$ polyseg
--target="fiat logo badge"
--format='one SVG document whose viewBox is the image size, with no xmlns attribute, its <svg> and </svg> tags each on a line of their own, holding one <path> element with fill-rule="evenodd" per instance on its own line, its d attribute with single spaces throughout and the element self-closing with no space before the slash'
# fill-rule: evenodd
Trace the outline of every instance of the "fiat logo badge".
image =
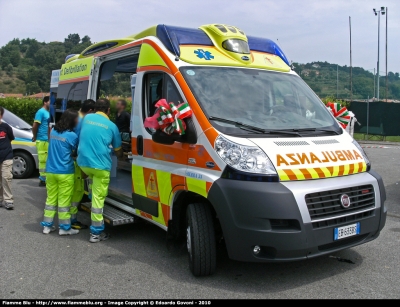
<svg viewBox="0 0 400 307">
<path fill-rule="evenodd" d="M 346 209 L 350 207 L 351 203 L 350 198 L 347 194 L 343 194 L 342 196 L 341 194 L 340 200 L 342 207 Z"/>
</svg>

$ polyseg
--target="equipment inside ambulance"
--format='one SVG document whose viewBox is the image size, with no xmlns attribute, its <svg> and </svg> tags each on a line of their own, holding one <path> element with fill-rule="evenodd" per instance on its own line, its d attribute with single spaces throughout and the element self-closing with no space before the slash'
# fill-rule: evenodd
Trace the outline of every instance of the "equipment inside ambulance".
<svg viewBox="0 0 400 307">
<path fill-rule="evenodd" d="M 79 54 L 70 57 L 62 67 L 57 96 L 68 103 L 97 98 L 115 84 L 123 82 L 132 92 L 131 138 L 123 160 L 114 167 L 104 210 L 104 221 L 114 226 L 135 222 L 138 216 L 166 230 L 168 239 L 186 239 L 190 270 L 195 276 L 211 275 L 216 269 L 216 244 L 225 244 L 230 258 L 241 261 L 266 262 L 299 260 L 324 255 L 370 241 L 378 237 L 386 221 L 385 192 L 381 177 L 371 169 L 371 164 L 361 147 L 339 124 L 317 96 L 291 68 L 289 61 L 276 43 L 268 39 L 247 36 L 240 28 L 219 24 L 211 24 L 195 29 L 158 25 L 126 38 L 97 43 Z M 81 206 L 90 212 L 90 202 Z"/>
</svg>

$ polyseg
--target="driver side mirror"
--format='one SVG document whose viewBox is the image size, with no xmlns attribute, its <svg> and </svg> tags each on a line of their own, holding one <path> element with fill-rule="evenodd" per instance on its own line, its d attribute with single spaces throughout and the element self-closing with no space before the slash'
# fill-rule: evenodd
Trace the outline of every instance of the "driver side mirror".
<svg viewBox="0 0 400 307">
<path fill-rule="evenodd" d="M 197 135 L 195 127 L 192 118 L 186 118 L 188 119 L 184 119 L 186 126 L 185 134 L 181 135 L 174 133 L 170 135 L 169 135 L 164 132 L 160 130 L 158 130 L 152 135 L 152 139 L 154 142 L 166 145 L 170 145 L 174 144 L 174 142 L 186 143 L 191 144 L 196 144 L 197 142 Z"/>
</svg>

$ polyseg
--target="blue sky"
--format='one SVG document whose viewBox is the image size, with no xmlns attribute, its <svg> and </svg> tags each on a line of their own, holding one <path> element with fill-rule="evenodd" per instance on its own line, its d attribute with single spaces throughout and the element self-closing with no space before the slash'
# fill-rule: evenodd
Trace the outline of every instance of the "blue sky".
<svg viewBox="0 0 400 307">
<path fill-rule="evenodd" d="M 140 31 L 152 25 L 162 23 L 181 26 L 194 27 L 210 23 L 222 23 L 236 25 L 250 35 L 276 39 L 292 61 L 303 63 L 314 61 L 326 61 L 343 65 L 349 65 L 349 32 L 348 17 L 352 16 L 353 56 L 353 66 L 360 66 L 366 69 L 376 68 L 377 54 L 377 28 L 378 20 L 371 9 L 386 5 L 389 9 L 389 48 L 388 63 L 389 71 L 400 72 L 400 63 L 397 50 L 400 50 L 400 0 L 281 0 L 277 1 L 261 0 L 210 0 L 192 1 L 170 0 L 166 1 L 150 0 L 67 0 L 0 0 L 0 47 L 13 38 L 35 38 L 41 41 L 62 41 L 70 33 L 78 33 L 82 36 L 89 35 L 94 42 L 130 35 Z M 381 16 L 381 71 L 384 72 L 385 52 L 385 17 Z"/>
</svg>

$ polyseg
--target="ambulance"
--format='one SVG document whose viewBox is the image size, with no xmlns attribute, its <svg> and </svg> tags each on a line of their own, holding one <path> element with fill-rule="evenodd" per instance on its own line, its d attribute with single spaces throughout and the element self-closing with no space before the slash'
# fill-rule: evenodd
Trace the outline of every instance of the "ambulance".
<svg viewBox="0 0 400 307">
<path fill-rule="evenodd" d="M 286 56 L 275 42 L 268 39 L 250 36 L 237 27 L 223 24 L 210 24 L 194 29 L 160 24 L 125 38 L 96 43 L 79 54 L 69 56 L 60 73 L 57 97 L 65 102 L 67 107 L 75 107 L 86 98 L 96 99 L 107 94 L 108 90 L 124 84 L 125 91 L 132 93 L 131 136 L 124 140 L 124 158 L 113 171 L 104 213 L 104 221 L 115 226 L 134 222 L 141 218 L 165 230 L 168 239 L 186 240 L 190 271 L 196 276 L 212 275 L 216 269 L 217 244 L 225 244 L 229 257 L 234 260 L 250 262 L 281 262 L 307 259 L 328 254 L 368 242 L 377 238 L 386 221 L 385 191 L 382 179 L 371 167 L 371 163 L 362 148 L 340 125 L 317 96 L 293 70 Z M 155 118 L 160 128 L 144 125 Z M 82 206 L 90 212 L 90 203 Z"/>
</svg>

